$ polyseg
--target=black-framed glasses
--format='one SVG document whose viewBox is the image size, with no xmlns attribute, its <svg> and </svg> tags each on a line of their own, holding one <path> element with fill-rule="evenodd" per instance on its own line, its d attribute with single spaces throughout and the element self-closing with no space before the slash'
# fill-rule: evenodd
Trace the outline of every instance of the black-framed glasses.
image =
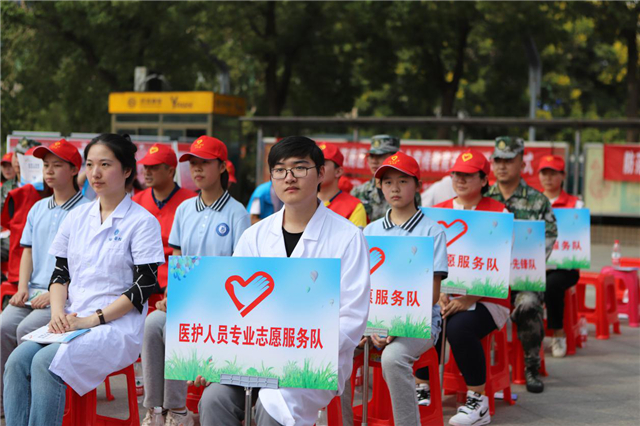
<svg viewBox="0 0 640 426">
<path fill-rule="evenodd" d="M 292 168 L 286 169 L 288 168 L 275 168 L 271 169 L 270 174 L 272 179 L 278 180 L 282 180 L 286 178 L 287 174 L 290 172 L 294 178 L 305 178 L 308 174 L 308 170 L 316 168 L 315 166 L 309 167 L 297 166 Z"/>
</svg>

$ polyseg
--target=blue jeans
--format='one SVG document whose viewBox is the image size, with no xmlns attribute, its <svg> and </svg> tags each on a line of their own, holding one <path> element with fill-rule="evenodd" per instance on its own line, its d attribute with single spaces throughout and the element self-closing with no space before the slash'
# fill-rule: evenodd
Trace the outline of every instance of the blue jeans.
<svg viewBox="0 0 640 426">
<path fill-rule="evenodd" d="M 24 342 L 11 353 L 5 367 L 4 376 L 4 411 L 7 425 L 24 426 L 62 425 L 65 405 L 65 394 L 67 386 L 60 377 L 49 371 L 49 367 L 57 351 L 60 344 L 43 345 L 32 342 Z"/>
</svg>

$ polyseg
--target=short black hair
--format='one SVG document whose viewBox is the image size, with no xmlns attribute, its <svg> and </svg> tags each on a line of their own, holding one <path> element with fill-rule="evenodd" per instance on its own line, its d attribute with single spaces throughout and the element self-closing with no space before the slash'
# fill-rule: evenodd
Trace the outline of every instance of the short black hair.
<svg viewBox="0 0 640 426">
<path fill-rule="evenodd" d="M 489 190 L 490 186 L 488 181 L 487 179 L 487 183 L 481 188 L 481 195 L 483 195 Z M 487 177 L 486 173 L 481 170 L 479 172 L 478 170 L 479 176 L 481 180 Z"/>
<path fill-rule="evenodd" d="M 123 171 L 129 169 L 131 172 L 125 183 L 126 186 L 132 183 L 136 177 L 136 160 L 135 155 L 137 151 L 137 147 L 132 141 L 128 134 L 116 134 L 104 133 L 91 140 L 89 144 L 85 147 L 84 154 L 85 162 L 90 148 L 96 144 L 102 144 L 107 146 L 112 151 L 116 158 L 121 164 Z"/>
<path fill-rule="evenodd" d="M 302 136 L 290 136 L 284 138 L 275 144 L 271 149 L 268 156 L 268 164 L 270 169 L 274 168 L 277 162 L 294 157 L 304 158 L 309 156 L 314 163 L 318 173 L 325 162 L 324 156 L 322 151 L 312 139 Z"/>
</svg>

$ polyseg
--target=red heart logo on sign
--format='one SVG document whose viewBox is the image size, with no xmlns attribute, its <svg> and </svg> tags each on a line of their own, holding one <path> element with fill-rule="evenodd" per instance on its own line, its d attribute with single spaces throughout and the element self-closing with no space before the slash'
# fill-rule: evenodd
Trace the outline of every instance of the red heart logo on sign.
<svg viewBox="0 0 640 426">
<path fill-rule="evenodd" d="M 236 307 L 240 312 L 242 317 L 244 317 L 266 298 L 274 290 L 274 280 L 268 273 L 260 271 L 255 273 L 246 281 L 241 277 L 237 275 L 232 276 L 228 278 L 225 284 L 225 288 Z M 262 291 L 249 305 L 245 306 L 237 297 L 235 291 L 235 283 L 237 283 L 244 288 L 254 282 L 255 281 L 258 286 L 264 286 L 258 290 Z"/>
<path fill-rule="evenodd" d="M 449 240 L 449 235 L 447 235 L 447 239 L 448 239 L 446 246 L 448 247 L 451 245 L 465 234 L 468 230 L 468 226 L 466 222 L 460 219 L 457 219 L 448 224 L 446 222 L 442 221 L 438 221 L 438 223 L 445 227 L 447 230 L 457 223 L 463 224 L 462 225 L 462 230 L 452 238 L 450 239 Z"/>
<path fill-rule="evenodd" d="M 386 258 L 385 254 L 383 250 L 377 247 L 374 247 L 370 249 L 370 253 L 371 255 L 374 251 L 379 253 L 380 254 L 380 258 L 378 262 L 370 268 L 370 275 L 374 273 L 384 262 Z"/>
</svg>

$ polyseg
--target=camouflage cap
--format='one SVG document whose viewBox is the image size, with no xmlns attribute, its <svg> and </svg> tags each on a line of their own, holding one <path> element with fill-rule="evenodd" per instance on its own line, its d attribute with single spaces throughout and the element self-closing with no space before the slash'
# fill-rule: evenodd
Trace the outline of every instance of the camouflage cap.
<svg viewBox="0 0 640 426">
<path fill-rule="evenodd" d="M 368 154 L 376 155 L 391 154 L 395 153 L 399 150 L 400 146 L 400 139 L 392 136 L 386 135 L 376 135 L 371 138 L 371 147 Z"/>
<path fill-rule="evenodd" d="M 512 137 L 508 136 L 500 136 L 495 139 L 495 147 L 493 152 L 490 158 L 499 158 L 508 159 L 515 158 L 518 154 L 522 154 L 524 151 L 524 140 L 521 138 Z"/>
<path fill-rule="evenodd" d="M 14 149 L 15 152 L 23 155 L 30 149 L 34 147 L 42 145 L 41 144 L 41 143 L 31 139 L 23 138 L 22 138 L 18 143 Z"/>
</svg>

